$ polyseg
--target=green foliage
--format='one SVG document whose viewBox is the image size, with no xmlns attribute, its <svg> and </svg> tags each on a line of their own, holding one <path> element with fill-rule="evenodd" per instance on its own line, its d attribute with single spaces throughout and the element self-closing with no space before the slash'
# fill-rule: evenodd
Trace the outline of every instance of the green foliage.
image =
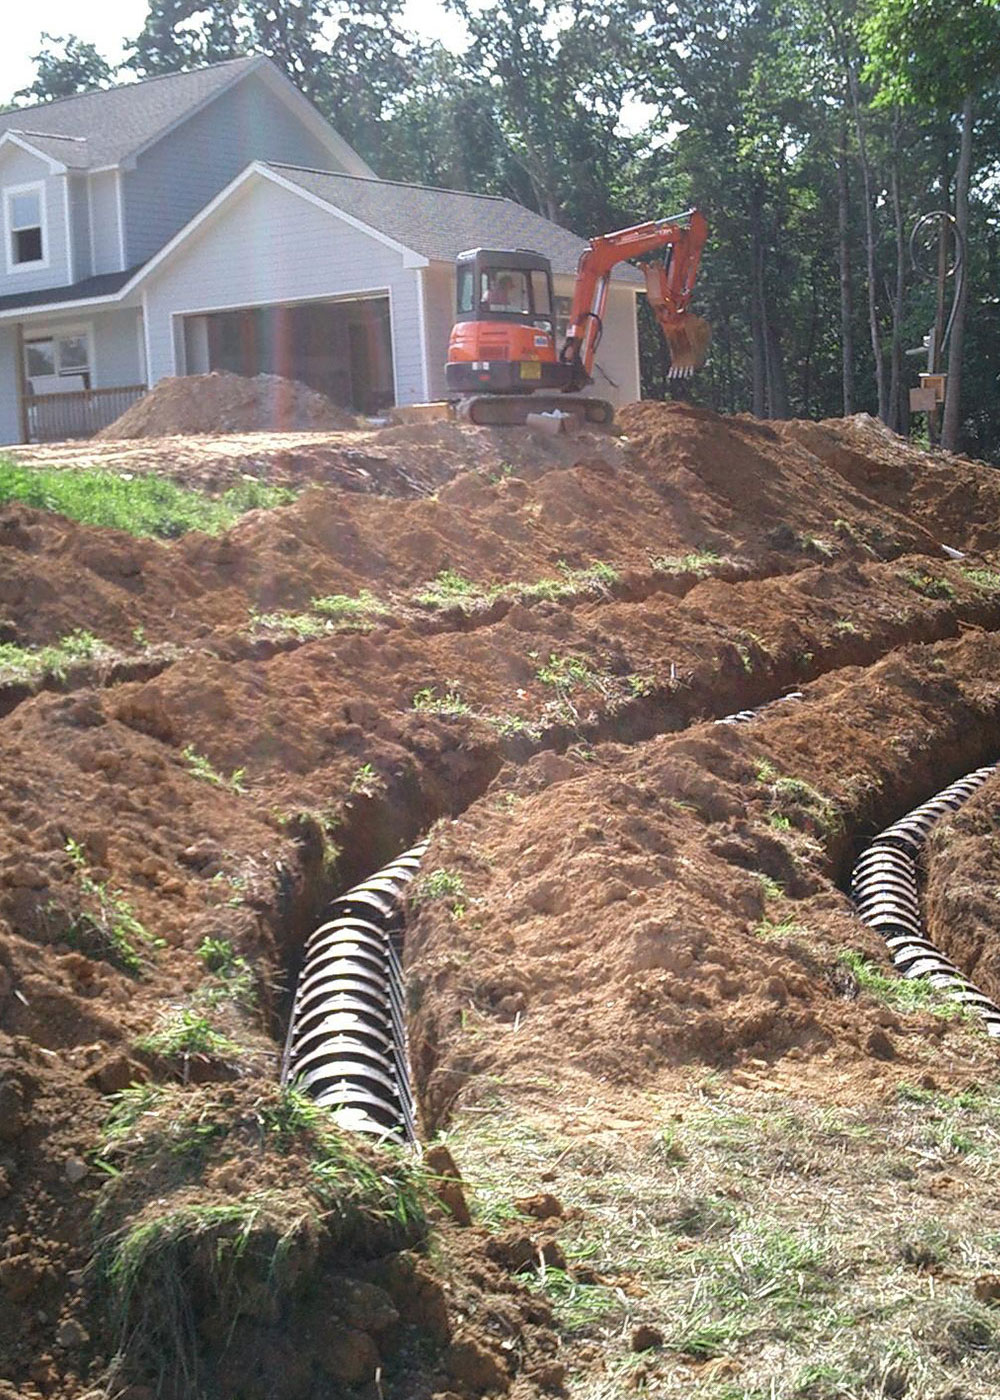
<svg viewBox="0 0 1000 1400">
<path fill-rule="evenodd" d="M 907 585 L 924 596 L 934 599 L 952 599 L 956 596 L 954 588 L 948 580 L 921 570 L 909 570 L 903 572 L 900 576 Z"/>
<path fill-rule="evenodd" d="M 867 76 L 879 83 L 878 105 L 887 106 L 893 103 L 924 105 L 929 102 L 947 110 L 957 110 L 966 94 L 979 92 L 1000 75 L 1000 9 L 995 0 L 872 0 L 863 24 L 863 34 L 869 57 Z"/>
<path fill-rule="evenodd" d="M 926 978 L 905 978 L 890 969 L 883 970 L 863 955 L 853 950 L 844 950 L 837 960 L 852 973 L 859 988 L 893 1009 L 905 1013 L 924 1011 L 949 1019 L 958 1019 L 965 1015 L 960 1005 L 937 988 Z"/>
<path fill-rule="evenodd" d="M 986 592 L 1000 592 L 1000 572 L 992 569 L 982 568 L 968 568 L 962 567 L 962 575 L 972 584 Z"/>
<path fill-rule="evenodd" d="M 239 1046 L 214 1028 L 205 1015 L 190 1008 L 178 1008 L 162 1016 L 155 1030 L 137 1039 L 134 1044 L 141 1052 L 167 1059 L 185 1059 L 193 1054 L 212 1058 L 229 1059 L 238 1057 L 242 1052 Z"/>
<path fill-rule="evenodd" d="M 194 529 L 215 535 L 229 528 L 250 509 L 269 509 L 295 499 L 292 491 L 247 480 L 216 499 L 200 491 L 183 488 L 165 479 L 148 475 L 137 475 L 130 478 L 100 469 L 54 469 L 29 466 L 0 458 L 0 505 L 15 501 L 43 510 L 55 512 L 85 524 L 114 528 L 136 535 L 174 538 Z"/>
<path fill-rule="evenodd" d="M 352 778 L 349 788 L 350 794 L 363 796 L 370 798 L 386 791 L 386 782 L 371 763 L 366 763 L 359 766 Z"/>
<path fill-rule="evenodd" d="M 151 935 L 136 915 L 134 909 L 121 890 L 94 878 L 82 845 L 70 837 L 64 846 L 75 870 L 76 880 L 82 899 L 82 906 L 72 919 L 68 935 L 70 941 L 85 952 L 104 957 L 124 970 L 134 974 L 141 972 L 156 950 L 165 946 L 163 940 Z"/>
<path fill-rule="evenodd" d="M 189 744 L 182 750 L 182 754 L 188 765 L 188 772 L 193 776 L 214 786 L 227 789 L 238 794 L 245 794 L 247 790 L 243 783 L 246 771 L 244 767 L 237 769 L 228 777 L 217 771 L 206 757 L 197 753 Z"/>
<path fill-rule="evenodd" d="M 284 611 L 261 613 L 251 608 L 250 617 L 251 627 L 254 632 L 273 632 L 293 636 L 300 641 L 314 640 L 336 629 L 331 624 L 323 619 L 308 613 L 295 613 Z"/>
<path fill-rule="evenodd" d="M 457 690 L 450 690 L 440 697 L 434 687 L 425 687 L 415 693 L 412 702 L 412 708 L 419 712 L 432 714 L 444 717 L 454 717 L 472 714 L 471 706 L 463 700 Z"/>
<path fill-rule="evenodd" d="M 15 93 L 15 99 L 32 103 L 52 100 L 108 86 L 113 78 L 113 69 L 92 44 L 75 36 L 62 37 L 43 32 L 39 36 L 42 47 L 30 60 L 35 66 L 36 72 L 33 83 Z"/>
<path fill-rule="evenodd" d="M 388 614 L 389 608 L 368 590 L 362 590 L 356 595 L 342 595 L 338 594 L 313 597 L 310 605 L 312 609 L 319 612 L 335 624 L 336 630 L 365 630 L 373 626 L 378 618 Z"/>
<path fill-rule="evenodd" d="M 426 607 L 437 609 L 458 607 L 465 611 L 470 611 L 487 606 L 502 590 L 484 587 L 466 579 L 455 571 L 449 569 L 441 572 L 429 583 L 413 594 L 414 601 Z"/>
<path fill-rule="evenodd" d="M 101 661 L 113 655 L 112 649 L 92 634 L 78 629 L 54 644 L 38 648 L 25 648 L 12 643 L 0 643 L 0 679 L 34 683 L 48 675 L 64 681 L 71 666 L 91 661 Z"/>
<path fill-rule="evenodd" d="M 722 561 L 717 553 L 707 550 L 680 555 L 660 555 L 650 556 L 650 566 L 656 572 L 671 574 L 681 574 L 690 573 L 700 577 L 706 577 L 714 571 Z"/>
<path fill-rule="evenodd" d="M 448 900 L 451 911 L 457 914 L 464 912 L 465 888 L 461 875 L 444 867 L 439 867 L 434 870 L 418 877 L 412 888 L 411 902 L 416 906 L 435 900 Z"/>
</svg>

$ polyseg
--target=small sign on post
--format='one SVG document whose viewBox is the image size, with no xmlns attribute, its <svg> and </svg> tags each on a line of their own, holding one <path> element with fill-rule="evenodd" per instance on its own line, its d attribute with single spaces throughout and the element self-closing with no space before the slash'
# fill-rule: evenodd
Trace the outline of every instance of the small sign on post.
<svg viewBox="0 0 1000 1400">
<path fill-rule="evenodd" d="M 909 390 L 909 405 L 911 413 L 933 413 L 937 405 L 937 398 L 933 388 L 915 387 Z"/>
<path fill-rule="evenodd" d="M 920 373 L 920 389 L 934 393 L 934 404 L 944 403 L 946 394 L 946 387 L 947 375 L 943 373 Z"/>
</svg>

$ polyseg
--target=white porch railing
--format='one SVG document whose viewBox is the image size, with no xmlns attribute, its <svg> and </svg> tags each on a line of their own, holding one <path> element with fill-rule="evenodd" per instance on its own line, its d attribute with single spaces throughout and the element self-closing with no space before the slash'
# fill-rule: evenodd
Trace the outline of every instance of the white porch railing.
<svg viewBox="0 0 1000 1400">
<path fill-rule="evenodd" d="M 51 442 L 77 438 L 88 438 L 117 419 L 123 412 L 147 392 L 144 384 L 119 387 L 25 396 L 24 403 L 28 442 Z"/>
</svg>

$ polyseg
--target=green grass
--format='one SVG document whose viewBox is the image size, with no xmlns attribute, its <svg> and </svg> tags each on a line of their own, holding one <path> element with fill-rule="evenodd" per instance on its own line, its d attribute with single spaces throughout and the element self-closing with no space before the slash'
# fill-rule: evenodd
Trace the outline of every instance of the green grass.
<svg viewBox="0 0 1000 1400">
<path fill-rule="evenodd" d="M 443 867 L 439 867 L 434 870 L 419 876 L 412 887 L 411 902 L 415 907 L 435 900 L 447 900 L 452 913 L 458 915 L 464 912 L 466 892 L 461 874 Z"/>
<path fill-rule="evenodd" d="M 926 597 L 933 599 L 955 599 L 955 589 L 947 579 L 933 575 L 921 570 L 907 570 L 900 573 L 899 577 L 911 588 Z"/>
<path fill-rule="evenodd" d="M 70 837 L 64 846 L 74 868 L 76 883 L 81 896 L 81 907 L 72 918 L 67 936 L 69 942 L 86 953 L 101 957 L 131 974 L 139 974 L 150 962 L 153 954 L 165 945 L 163 940 L 155 937 L 149 933 L 120 889 L 94 878 L 82 845 Z"/>
<path fill-rule="evenodd" d="M 485 584 L 477 583 L 450 569 L 442 571 L 432 580 L 412 595 L 414 601 L 424 607 L 441 610 L 456 607 L 468 612 L 486 608 L 498 599 L 504 598 L 530 603 L 545 601 L 561 601 L 584 594 L 600 593 L 607 594 L 619 578 L 618 570 L 606 563 L 597 560 L 588 566 L 574 569 L 561 560 L 557 566 L 560 571 L 559 577 L 547 577 L 529 583 L 517 581 L 501 584 Z"/>
<path fill-rule="evenodd" d="M 456 690 L 449 690 L 443 695 L 438 695 L 435 687 L 426 687 L 416 692 L 411 703 L 413 709 L 419 712 L 446 717 L 458 717 L 472 714 L 472 709 Z"/>
<path fill-rule="evenodd" d="M 295 613 L 284 611 L 263 613 L 251 608 L 250 616 L 251 630 L 255 632 L 271 632 L 295 637 L 299 641 L 314 640 L 336 630 L 332 623 L 309 613 Z"/>
<path fill-rule="evenodd" d="M 855 950 L 843 950 L 838 959 L 839 963 L 851 972 L 860 990 L 867 992 L 879 1001 L 895 1010 L 906 1013 L 927 1011 L 947 1019 L 969 1018 L 970 1024 L 976 1024 L 975 1018 L 945 993 L 924 977 L 906 978 L 896 973 L 890 968 L 883 969 Z"/>
<path fill-rule="evenodd" d="M 700 577 L 705 577 L 712 573 L 724 561 L 716 552 L 706 550 L 679 555 L 658 555 L 650 556 L 650 565 L 653 571 L 670 575 L 683 574 L 693 574 Z"/>
<path fill-rule="evenodd" d="M 427 1232 L 426 1208 L 430 1195 L 425 1175 L 406 1154 L 389 1148 L 376 1152 L 356 1136 L 337 1133 L 329 1113 L 294 1092 L 261 1083 L 242 1086 L 137 1086 L 116 1096 L 97 1142 L 107 1177 L 94 1213 L 98 1232 L 91 1267 L 95 1307 L 101 1307 L 133 1374 L 179 1395 L 226 1392 L 227 1356 L 236 1319 L 281 1314 L 304 1289 L 323 1286 L 329 1272 L 354 1274 L 360 1267 L 421 1243 Z M 238 1175 L 240 1191 L 217 1181 L 219 1169 Z"/>
<path fill-rule="evenodd" d="M 994 592 L 1000 591 L 1000 572 L 986 568 L 969 568 L 963 567 L 961 571 L 964 578 L 977 587 L 985 591 Z"/>
<path fill-rule="evenodd" d="M 180 1008 L 165 1014 L 154 1031 L 136 1039 L 135 1046 L 141 1052 L 167 1059 L 184 1059 L 192 1055 L 200 1055 L 211 1058 L 228 1059 L 237 1057 L 243 1052 L 237 1044 L 215 1029 L 205 1015 L 190 1008 Z"/>
<path fill-rule="evenodd" d="M 193 529 L 214 535 L 228 529 L 247 511 L 284 505 L 294 499 L 295 492 L 250 481 L 240 483 L 216 499 L 201 491 L 184 488 L 162 478 L 140 475 L 127 479 L 107 470 L 35 468 L 0 458 L 0 505 L 15 502 L 57 513 L 84 524 L 114 528 L 136 535 L 175 538 Z"/>
<path fill-rule="evenodd" d="M 208 971 L 214 975 L 209 982 L 198 989 L 195 999 L 199 1005 L 212 1008 L 231 1001 L 248 1009 L 256 1004 L 256 988 L 253 970 L 244 957 L 238 955 L 230 940 L 205 937 L 197 950 L 197 954 Z"/>
<path fill-rule="evenodd" d="M 89 632 L 77 629 L 56 643 L 42 647 L 22 647 L 12 643 L 0 643 L 0 680 L 34 683 L 49 675 L 64 681 L 71 667 L 88 662 L 106 660 L 114 654 L 113 649 Z"/>
<path fill-rule="evenodd" d="M 389 613 L 389 607 L 367 590 L 362 590 L 356 595 L 336 594 L 313 597 L 309 606 L 328 619 L 337 631 L 367 630 L 374 626 L 377 620 Z"/>
<path fill-rule="evenodd" d="M 182 751 L 182 755 L 186 761 L 190 775 L 214 786 L 226 789 L 238 794 L 245 794 L 247 790 L 243 783 L 246 768 L 239 768 L 227 777 L 216 769 L 205 756 L 196 752 L 189 744 Z"/>
</svg>

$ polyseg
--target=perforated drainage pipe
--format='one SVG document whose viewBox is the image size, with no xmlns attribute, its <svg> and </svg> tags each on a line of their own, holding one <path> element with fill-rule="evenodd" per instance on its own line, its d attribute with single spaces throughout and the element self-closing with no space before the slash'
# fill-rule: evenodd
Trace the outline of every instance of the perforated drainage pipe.
<svg viewBox="0 0 1000 1400">
<path fill-rule="evenodd" d="M 931 829 L 941 817 L 958 808 L 997 771 L 998 764 L 976 769 L 880 833 L 857 862 L 852 873 L 852 893 L 861 919 L 884 938 L 897 970 L 907 978 L 926 977 L 936 986 L 946 990 L 956 1001 L 983 1016 L 989 1035 L 1000 1038 L 1000 1007 L 976 987 L 966 976 L 926 938 L 921 918 L 917 861 Z"/>
<path fill-rule="evenodd" d="M 403 895 L 416 873 L 427 844 L 423 841 L 366 880 L 330 903 L 327 920 L 307 939 L 304 963 L 294 997 L 281 1074 L 281 1084 L 295 1087 L 331 1110 L 341 1127 L 401 1143 L 415 1141 L 414 1109 L 409 1070 L 402 971 Z"/>
</svg>

